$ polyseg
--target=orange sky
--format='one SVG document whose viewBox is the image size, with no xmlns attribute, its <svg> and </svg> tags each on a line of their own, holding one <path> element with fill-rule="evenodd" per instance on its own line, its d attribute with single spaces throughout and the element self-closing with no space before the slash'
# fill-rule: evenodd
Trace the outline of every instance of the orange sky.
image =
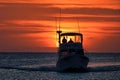
<svg viewBox="0 0 120 80">
<path fill-rule="evenodd" d="M 82 34 L 83 32 L 84 38 L 84 45 L 85 51 L 90 52 L 120 52 L 120 8 L 119 3 L 120 5 L 120 0 L 64 0 L 64 2 L 60 0 L 42 0 L 44 1 L 36 0 L 28 0 L 30 1 L 22 0 L 0 0 L 0 52 L 17 52 L 15 51 L 20 52 L 18 51 L 25 52 L 42 52 L 47 50 L 48 52 L 51 51 L 55 51 L 57 39 L 56 38 L 56 26 L 59 26 L 58 25 L 57 21 L 60 14 L 60 7 L 62 10 L 61 25 L 61 29 L 64 31 L 78 31 L 78 28 L 77 19 L 79 19 L 80 30 Z M 43 32 L 45 31 L 51 31 L 49 32 Z"/>
</svg>

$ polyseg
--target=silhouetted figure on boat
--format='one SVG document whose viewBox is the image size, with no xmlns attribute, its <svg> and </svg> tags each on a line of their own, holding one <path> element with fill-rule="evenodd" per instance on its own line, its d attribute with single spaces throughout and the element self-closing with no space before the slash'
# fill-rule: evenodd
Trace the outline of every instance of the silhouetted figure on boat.
<svg viewBox="0 0 120 80">
<path fill-rule="evenodd" d="M 73 41 L 70 37 L 70 41 L 69 39 L 68 43 L 73 43 Z"/>
<path fill-rule="evenodd" d="M 64 44 L 68 42 L 67 41 L 65 37 L 62 39 L 62 43 Z"/>
</svg>

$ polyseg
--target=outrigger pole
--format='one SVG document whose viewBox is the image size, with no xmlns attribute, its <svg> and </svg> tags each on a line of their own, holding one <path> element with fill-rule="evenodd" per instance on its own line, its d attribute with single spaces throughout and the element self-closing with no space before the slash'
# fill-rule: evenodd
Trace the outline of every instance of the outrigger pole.
<svg viewBox="0 0 120 80">
<path fill-rule="evenodd" d="M 60 11 L 59 22 L 59 28 L 58 26 L 59 29 L 57 31 L 59 37 L 58 41 L 59 43 L 59 47 L 60 45 L 60 34 L 63 32 L 60 30 L 61 24 L 60 26 L 61 22 L 61 9 L 60 7 Z"/>
</svg>

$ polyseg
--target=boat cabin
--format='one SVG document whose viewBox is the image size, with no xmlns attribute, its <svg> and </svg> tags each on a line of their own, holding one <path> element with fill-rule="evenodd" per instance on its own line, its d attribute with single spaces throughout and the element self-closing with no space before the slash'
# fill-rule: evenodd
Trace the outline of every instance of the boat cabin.
<svg viewBox="0 0 120 80">
<path fill-rule="evenodd" d="M 60 37 L 60 41 L 59 45 L 60 43 L 59 50 L 59 56 L 63 56 L 71 54 L 79 54 L 84 55 L 83 46 L 83 35 L 80 33 L 74 33 L 70 32 L 68 33 L 61 33 L 59 37 Z"/>
</svg>

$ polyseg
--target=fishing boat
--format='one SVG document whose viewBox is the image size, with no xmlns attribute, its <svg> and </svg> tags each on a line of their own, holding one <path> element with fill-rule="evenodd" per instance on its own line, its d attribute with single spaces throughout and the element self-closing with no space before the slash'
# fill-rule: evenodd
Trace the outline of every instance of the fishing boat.
<svg viewBox="0 0 120 80">
<path fill-rule="evenodd" d="M 60 72 L 66 72 L 71 71 L 69 72 L 74 71 L 72 72 L 76 71 L 74 72 L 78 71 L 76 72 L 85 71 L 87 70 L 87 66 L 89 61 L 89 58 L 86 56 L 85 55 L 83 47 L 83 34 L 74 32 L 70 32 L 62 33 L 63 32 L 59 30 L 58 32 L 57 30 L 57 32 L 59 36 L 59 43 L 58 56 L 58 60 L 56 64 L 57 71 Z"/>
</svg>

